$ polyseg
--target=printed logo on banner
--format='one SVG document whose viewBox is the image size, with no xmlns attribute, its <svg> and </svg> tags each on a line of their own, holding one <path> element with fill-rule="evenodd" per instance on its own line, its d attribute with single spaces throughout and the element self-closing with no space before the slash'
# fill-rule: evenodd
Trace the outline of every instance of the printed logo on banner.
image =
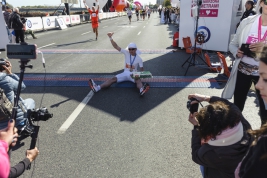
<svg viewBox="0 0 267 178">
<path fill-rule="evenodd" d="M 66 22 L 69 22 L 70 21 L 69 17 L 67 17 L 65 18 Z"/>
<path fill-rule="evenodd" d="M 79 20 L 79 16 L 78 17 L 77 15 L 76 20 Z"/>
<path fill-rule="evenodd" d="M 59 19 L 60 26 L 61 25 L 63 25 L 62 19 Z"/>
<path fill-rule="evenodd" d="M 27 20 L 26 25 L 27 23 L 28 28 L 31 28 L 32 26 L 32 24 L 30 20 Z"/>
<path fill-rule="evenodd" d="M 47 25 L 50 26 L 51 24 L 51 22 L 49 18 L 45 21 L 47 21 Z"/>
<path fill-rule="evenodd" d="M 201 26 L 199 27 L 198 28 L 197 33 L 199 33 L 203 35 L 205 39 L 204 42 L 204 43 L 208 42 L 211 36 L 211 33 L 209 29 L 205 26 Z"/>
<path fill-rule="evenodd" d="M 202 4 L 199 8 L 199 17 L 218 17 L 219 9 L 219 1 L 221 0 L 202 0 Z M 196 5 L 195 0 L 192 0 L 191 7 L 194 7 Z M 191 11 L 191 17 L 193 16 Z"/>
</svg>

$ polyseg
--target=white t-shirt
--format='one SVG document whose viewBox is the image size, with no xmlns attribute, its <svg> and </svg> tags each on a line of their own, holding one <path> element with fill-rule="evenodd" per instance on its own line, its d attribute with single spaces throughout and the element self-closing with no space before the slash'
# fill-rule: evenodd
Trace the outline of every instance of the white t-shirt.
<svg viewBox="0 0 267 178">
<path fill-rule="evenodd" d="M 140 68 L 143 67 L 143 62 L 140 56 L 139 55 L 133 56 L 131 56 L 128 50 L 123 49 L 122 48 L 120 52 L 124 54 L 125 58 L 124 72 L 125 71 L 130 71 L 131 67 L 132 69 L 132 71 L 135 72 L 137 71 L 139 65 Z"/>
<path fill-rule="evenodd" d="M 254 22 L 250 30 L 248 37 L 244 37 L 243 42 L 244 43 L 250 44 L 258 42 L 258 24 L 260 15 Z M 259 66 L 259 61 L 257 61 L 252 58 L 245 56 L 242 58 L 242 62 L 244 62 L 251 65 Z M 267 26 L 261 26 L 261 38 L 263 38 L 265 33 L 267 30 Z"/>
<path fill-rule="evenodd" d="M 132 15 L 132 11 L 128 10 L 127 13 L 128 16 L 131 16 Z"/>
</svg>

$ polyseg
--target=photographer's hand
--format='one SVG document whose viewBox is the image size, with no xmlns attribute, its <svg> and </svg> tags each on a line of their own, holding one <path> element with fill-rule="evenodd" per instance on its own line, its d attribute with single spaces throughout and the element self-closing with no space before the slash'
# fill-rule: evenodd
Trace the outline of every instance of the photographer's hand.
<svg viewBox="0 0 267 178">
<path fill-rule="evenodd" d="M 26 152 L 26 156 L 30 161 L 31 162 L 35 160 L 39 153 L 39 151 L 36 146 L 35 148 L 31 150 L 27 150 Z"/>
<path fill-rule="evenodd" d="M 8 122 L 8 126 L 7 128 L 0 131 L 0 140 L 1 140 L 5 141 L 8 145 L 12 145 L 13 142 L 14 144 L 17 140 L 18 134 L 16 133 L 14 133 L 14 127 L 15 123 L 13 119 L 12 119 Z"/>
<path fill-rule="evenodd" d="M 188 99 L 193 98 L 197 99 L 199 102 L 205 101 L 209 102 L 210 100 L 210 96 L 198 94 L 196 93 L 194 94 L 192 94 L 188 95 Z M 193 101 L 191 104 L 197 103 L 197 101 Z"/>
<path fill-rule="evenodd" d="M 11 72 L 12 67 L 11 63 L 8 61 L 6 61 L 6 65 L 3 65 L 4 70 L 5 68 L 6 73 L 10 75 L 11 73 L 12 75 L 12 70 Z"/>
<path fill-rule="evenodd" d="M 254 43 L 249 45 L 249 49 L 253 52 L 259 53 L 260 52 L 263 50 L 264 44 L 263 42 L 256 42 L 258 43 Z"/>
<path fill-rule="evenodd" d="M 199 123 L 197 119 L 196 118 L 197 112 L 196 112 L 192 114 L 190 112 L 189 116 L 189 119 L 188 120 L 192 125 L 197 126 L 199 125 Z"/>
</svg>

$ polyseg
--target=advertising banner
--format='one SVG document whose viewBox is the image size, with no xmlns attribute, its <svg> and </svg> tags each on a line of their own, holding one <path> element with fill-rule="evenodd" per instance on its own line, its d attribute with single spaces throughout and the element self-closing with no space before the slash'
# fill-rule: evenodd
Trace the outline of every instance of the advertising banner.
<svg viewBox="0 0 267 178">
<path fill-rule="evenodd" d="M 55 18 L 56 20 L 57 16 L 50 16 L 48 17 L 44 17 L 42 18 L 43 24 L 44 29 L 47 29 L 56 28 Z"/>
<path fill-rule="evenodd" d="M 236 0 L 202 0 L 202 4 L 199 11 L 199 19 L 198 23 L 197 32 L 203 35 L 205 39 L 203 45 L 202 43 L 202 48 L 207 50 L 220 51 L 228 51 L 228 46 L 229 44 L 232 16 L 235 10 L 233 8 L 234 1 L 238 1 Z M 196 0 L 187 0 L 183 1 L 180 1 L 180 20 L 179 37 L 180 35 L 179 42 L 179 47 L 183 47 L 183 37 L 189 36 L 193 45 L 195 38 L 194 36 L 196 27 L 196 18 L 192 17 L 192 10 L 191 12 L 192 7 L 196 6 Z"/>
<path fill-rule="evenodd" d="M 68 25 L 72 22 L 70 20 L 70 16 L 66 15 L 62 15 L 64 16 L 59 16 L 57 17 L 63 18 L 64 21 L 66 25 Z"/>
<path fill-rule="evenodd" d="M 43 25 L 42 18 L 40 17 L 27 17 L 27 20 L 25 26 L 26 26 L 26 30 L 33 30 L 33 31 L 37 30 L 41 30 L 43 29 Z"/>
<path fill-rule="evenodd" d="M 59 26 L 61 30 L 66 29 L 67 29 L 67 27 L 62 17 L 58 17 L 60 18 L 56 18 L 57 25 Z"/>
<path fill-rule="evenodd" d="M 76 24 L 80 23 L 80 16 L 78 15 L 70 15 L 70 18 L 71 24 Z"/>
</svg>

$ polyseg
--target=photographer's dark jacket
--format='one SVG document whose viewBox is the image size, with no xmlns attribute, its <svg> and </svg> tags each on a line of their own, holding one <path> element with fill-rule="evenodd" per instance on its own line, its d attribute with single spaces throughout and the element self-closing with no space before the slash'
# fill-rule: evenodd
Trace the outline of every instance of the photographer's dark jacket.
<svg viewBox="0 0 267 178">
<path fill-rule="evenodd" d="M 235 170 L 239 163 L 245 155 L 248 150 L 251 144 L 252 140 L 251 136 L 245 131 L 252 128 L 251 127 L 247 120 L 242 116 L 241 122 L 243 129 L 243 136 L 241 140 L 231 145 L 225 146 L 213 146 L 208 144 L 208 143 L 201 145 L 201 139 L 196 129 L 192 130 L 192 141 L 191 139 L 192 157 L 193 161 L 198 164 L 204 166 L 204 178 L 234 178 L 234 174 Z M 232 103 L 222 98 L 216 97 L 211 97 L 210 103 L 217 101 L 222 101 L 228 105 L 229 105 L 231 110 L 236 110 L 237 113 L 241 111 Z"/>
<path fill-rule="evenodd" d="M 0 73 L 0 89 L 1 87 L 4 91 L 6 96 L 9 100 L 10 102 L 14 103 L 15 94 L 16 94 L 19 81 L 19 77 L 15 74 L 8 75 L 8 74 L 1 72 Z M 21 108 L 22 106 L 23 108 L 23 109 L 27 111 L 27 108 L 25 103 L 23 99 L 21 97 L 19 103 L 20 106 L 17 110 L 16 126 L 25 120 L 25 114 Z M 0 122 L 0 129 L 7 127 L 7 124 L 8 120 L 4 120 Z M 22 90 L 26 88 L 25 84 L 22 81 L 22 87 L 21 85 Z"/>
<path fill-rule="evenodd" d="M 11 29 L 18 30 L 22 30 L 23 26 L 23 22 L 21 20 L 20 15 L 16 12 L 12 12 L 14 13 L 10 14 L 10 17 L 8 23 L 8 28 Z"/>
</svg>

